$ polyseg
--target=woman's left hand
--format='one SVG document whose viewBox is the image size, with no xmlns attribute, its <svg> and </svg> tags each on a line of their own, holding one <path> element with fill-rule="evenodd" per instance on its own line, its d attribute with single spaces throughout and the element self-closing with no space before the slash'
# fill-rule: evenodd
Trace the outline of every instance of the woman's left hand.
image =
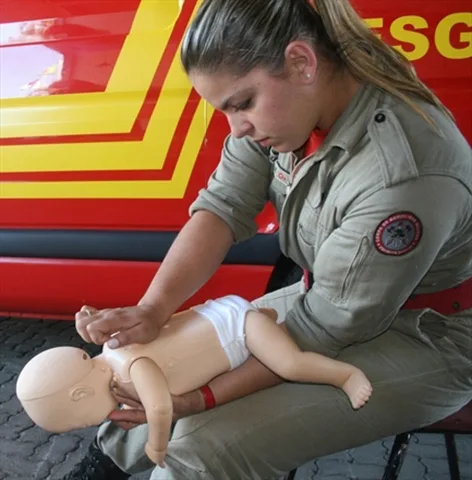
<svg viewBox="0 0 472 480">
<path fill-rule="evenodd" d="M 125 430 L 129 430 L 139 425 L 147 423 L 146 414 L 143 405 L 135 400 L 128 397 L 125 392 L 117 388 L 113 388 L 113 395 L 118 403 L 125 405 L 125 408 L 113 411 L 107 418 L 112 421 Z M 179 396 L 172 396 L 173 408 L 173 420 L 174 422 L 184 417 L 199 413 L 205 410 L 205 406 L 203 396 L 199 390 L 195 390 Z"/>
<path fill-rule="evenodd" d="M 118 387 L 113 387 L 112 392 L 115 399 L 118 403 L 123 405 L 123 408 L 115 410 L 108 416 L 108 419 L 114 422 L 121 428 L 125 430 L 129 430 L 139 425 L 147 423 L 147 420 L 145 410 L 141 403 L 127 396 L 126 392 L 125 392 Z"/>
</svg>

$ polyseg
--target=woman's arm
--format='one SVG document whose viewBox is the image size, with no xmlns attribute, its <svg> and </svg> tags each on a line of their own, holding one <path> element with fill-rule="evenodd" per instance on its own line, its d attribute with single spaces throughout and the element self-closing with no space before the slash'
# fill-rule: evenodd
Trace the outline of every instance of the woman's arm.
<svg viewBox="0 0 472 480">
<path fill-rule="evenodd" d="M 251 356 L 245 363 L 236 369 L 217 377 L 210 382 L 209 385 L 214 395 L 217 405 L 221 405 L 256 392 L 263 389 L 277 385 L 285 381 L 270 370 L 255 358 Z"/>
<path fill-rule="evenodd" d="M 133 343 L 148 343 L 158 336 L 160 329 L 183 303 L 205 284 L 218 268 L 233 243 L 233 232 L 226 222 L 213 213 L 206 211 L 198 211 L 192 216 L 177 237 L 147 290 L 137 306 L 115 309 L 96 310 L 89 307 L 76 315 L 76 327 L 78 332 L 86 342 L 93 342 L 100 345 L 108 341 L 109 348 L 115 348 Z"/>
<path fill-rule="evenodd" d="M 172 245 L 163 262 L 146 292 L 139 303 L 143 305 L 155 305 L 164 306 L 169 316 L 173 313 L 190 297 L 205 284 L 218 268 L 229 250 L 233 242 L 233 235 L 230 227 L 219 216 L 207 211 L 197 211 L 183 228 Z"/>
</svg>

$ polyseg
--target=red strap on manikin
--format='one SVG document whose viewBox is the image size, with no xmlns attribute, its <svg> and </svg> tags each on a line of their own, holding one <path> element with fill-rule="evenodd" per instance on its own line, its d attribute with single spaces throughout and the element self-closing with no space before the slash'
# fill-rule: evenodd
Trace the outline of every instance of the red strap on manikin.
<svg viewBox="0 0 472 480">
<path fill-rule="evenodd" d="M 216 401 L 213 392 L 209 386 L 210 385 L 205 385 L 200 388 L 200 390 L 203 396 L 205 405 L 205 410 L 211 409 L 215 407 L 216 405 Z"/>
<path fill-rule="evenodd" d="M 417 310 L 429 308 L 443 315 L 449 315 L 470 309 L 472 309 L 472 277 L 455 287 L 437 292 L 421 294 L 410 297 L 401 308 L 408 310 Z M 309 290 L 313 284 L 313 278 L 311 272 L 303 270 L 303 278 L 306 290 Z"/>
</svg>

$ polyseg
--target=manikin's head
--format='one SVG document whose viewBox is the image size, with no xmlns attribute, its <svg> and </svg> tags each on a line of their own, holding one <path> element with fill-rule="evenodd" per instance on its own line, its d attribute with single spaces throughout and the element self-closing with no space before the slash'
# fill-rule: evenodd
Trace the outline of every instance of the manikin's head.
<svg viewBox="0 0 472 480">
<path fill-rule="evenodd" d="M 100 355 L 92 359 L 84 350 L 73 347 L 57 347 L 42 352 L 29 361 L 22 370 L 17 380 L 16 393 L 18 398 L 29 417 L 39 426 L 50 432 L 59 433 L 101 424 L 117 404 L 111 393 L 110 388 L 113 372 Z"/>
</svg>

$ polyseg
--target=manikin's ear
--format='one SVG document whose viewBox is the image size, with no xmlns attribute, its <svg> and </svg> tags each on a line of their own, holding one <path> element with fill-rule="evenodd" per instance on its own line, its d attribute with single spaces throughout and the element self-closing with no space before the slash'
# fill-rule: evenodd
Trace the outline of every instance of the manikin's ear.
<svg viewBox="0 0 472 480">
<path fill-rule="evenodd" d="M 273 321 L 277 321 L 278 315 L 275 309 L 267 308 L 259 308 L 258 311 L 266 315 L 272 319 Z"/>
<path fill-rule="evenodd" d="M 76 387 L 75 387 L 70 391 L 69 395 L 72 401 L 76 402 L 81 400 L 84 398 L 93 396 L 95 394 L 94 389 L 89 386 L 84 385 L 80 385 Z"/>
<path fill-rule="evenodd" d="M 298 40 L 292 42 L 286 47 L 285 54 L 285 60 L 288 73 L 295 76 L 302 84 L 311 84 L 314 80 L 316 76 L 318 65 L 317 55 L 310 44 L 304 41 Z"/>
</svg>

